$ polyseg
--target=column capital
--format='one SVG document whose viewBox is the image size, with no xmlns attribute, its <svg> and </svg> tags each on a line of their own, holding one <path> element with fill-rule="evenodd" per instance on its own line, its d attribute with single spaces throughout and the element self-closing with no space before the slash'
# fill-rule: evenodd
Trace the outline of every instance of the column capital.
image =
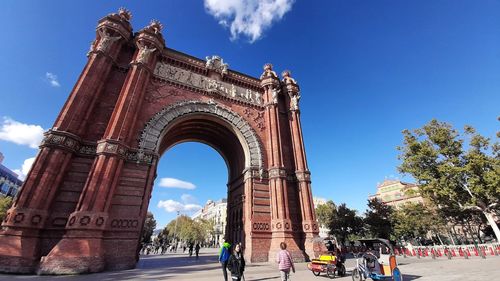
<svg viewBox="0 0 500 281">
<path fill-rule="evenodd" d="M 40 144 L 40 148 L 47 147 L 53 147 L 62 149 L 67 151 L 74 152 L 79 151 L 81 140 L 81 138 L 74 134 L 68 132 L 55 130 L 54 129 L 50 129 L 44 133 L 44 138 Z"/>
<path fill-rule="evenodd" d="M 296 171 L 295 174 L 297 181 L 302 182 L 300 181 L 307 182 L 311 182 L 311 175 L 310 171 Z"/>
<path fill-rule="evenodd" d="M 162 34 L 163 26 L 160 21 L 156 20 L 151 20 L 150 24 L 142 29 L 136 33 L 135 38 L 135 43 L 138 48 L 142 47 L 142 46 L 146 45 L 151 48 L 156 48 L 160 53 L 166 45 L 164 38 Z"/>
<path fill-rule="evenodd" d="M 107 15 L 98 21 L 98 24 L 96 28 L 96 39 L 91 44 L 89 52 L 87 54 L 88 57 L 93 53 L 102 53 L 111 56 L 116 53 L 118 48 L 114 48 L 115 42 L 122 41 L 129 41 L 132 36 L 132 27 L 129 21 L 131 17 L 131 13 L 124 8 L 120 8 L 118 13 L 112 13 Z"/>
<path fill-rule="evenodd" d="M 286 178 L 287 174 L 286 169 L 282 167 L 273 167 L 269 169 L 268 175 L 270 179 L 277 178 Z"/>
<path fill-rule="evenodd" d="M 280 82 L 278 77 L 275 71 L 273 71 L 273 66 L 271 63 L 267 63 L 263 66 L 264 71 L 260 77 L 261 82 L 261 86 L 266 89 L 269 89 L 276 90 L 278 94 L 281 89 L 280 88 Z M 276 102 L 274 103 L 277 103 L 277 96 L 274 96 L 274 91 L 273 94 L 273 101 L 276 97 Z"/>
<path fill-rule="evenodd" d="M 117 157 L 121 158 L 129 162 L 134 162 L 137 164 L 141 164 L 152 165 L 155 159 L 159 158 L 158 154 L 152 151 L 148 151 L 139 149 L 131 149 L 126 145 L 123 142 L 109 139 L 105 139 L 98 141 L 96 152 L 97 155 L 105 155 Z"/>
<path fill-rule="evenodd" d="M 163 29 L 163 25 L 157 20 L 152 20 L 150 24 L 138 32 L 135 36 L 135 44 L 137 48 L 137 51 L 135 56 L 131 63 L 133 65 L 142 65 L 149 69 L 153 69 L 153 65 L 156 61 L 155 56 L 161 53 L 165 46 L 165 42 L 161 30 Z"/>
</svg>

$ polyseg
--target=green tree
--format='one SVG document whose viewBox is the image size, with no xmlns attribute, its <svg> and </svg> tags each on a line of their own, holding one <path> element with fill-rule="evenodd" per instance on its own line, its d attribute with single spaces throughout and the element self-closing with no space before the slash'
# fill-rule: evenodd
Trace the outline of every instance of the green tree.
<svg viewBox="0 0 500 281">
<path fill-rule="evenodd" d="M 328 200 L 325 204 L 319 204 L 315 209 L 316 216 L 318 221 L 322 226 L 326 226 L 330 225 L 332 219 L 336 211 L 336 206 L 332 200 Z"/>
<path fill-rule="evenodd" d="M 146 216 L 142 233 L 142 243 L 150 243 L 151 241 L 151 237 L 156 227 L 156 221 L 152 213 L 148 211 Z"/>
<path fill-rule="evenodd" d="M 401 206 L 395 210 L 393 216 L 392 215 L 394 226 L 394 233 L 396 237 L 400 238 L 402 237 L 407 240 L 419 237 L 425 237 L 427 233 L 431 230 L 431 226 L 433 222 L 433 218 L 431 212 L 423 204 L 419 203 L 413 203 L 409 202 Z"/>
<path fill-rule="evenodd" d="M 4 220 L 6 215 L 7 210 L 11 207 L 12 203 L 12 199 L 13 198 L 9 197 L 0 196 L 0 222 Z"/>
<path fill-rule="evenodd" d="M 483 214 L 492 228 L 498 241 L 500 241 L 500 231 L 494 220 L 494 213 L 500 209 L 500 145 L 496 143 L 490 145 L 490 139 L 479 135 L 471 126 L 466 126 L 464 132 L 469 141 L 468 149 L 464 148 L 464 140 L 459 132 L 446 123 L 433 120 L 421 128 L 413 131 L 403 130 L 404 145 L 398 148 L 401 153 L 399 157 L 403 162 L 399 167 L 400 172 L 412 175 L 418 182 L 421 194 L 439 208 L 440 212 L 447 217 L 451 217 L 465 210 L 476 210 Z"/>
<path fill-rule="evenodd" d="M 340 240 L 343 245 L 349 236 L 355 235 L 359 235 L 363 230 L 363 219 L 356 214 L 356 210 L 350 209 L 343 203 L 337 207 L 328 226 L 329 226 L 331 234 L 336 236 Z"/>
<path fill-rule="evenodd" d="M 184 241 L 188 241 L 192 242 L 199 241 L 203 241 L 206 236 L 201 222 L 193 220 L 189 217 L 185 215 L 181 215 L 175 219 L 170 222 L 167 226 L 168 232 L 173 233 L 176 238 Z"/>
<path fill-rule="evenodd" d="M 373 237 L 377 237 L 386 239 L 390 239 L 393 232 L 393 223 L 392 219 L 393 209 L 391 206 L 385 204 L 381 201 L 376 198 L 372 198 L 374 199 L 368 200 L 368 209 L 365 213 L 365 217 L 364 222 L 367 227 L 369 232 Z"/>
<path fill-rule="evenodd" d="M 158 240 L 160 244 L 162 244 L 167 243 L 170 239 L 171 237 L 169 232 L 167 228 L 168 227 L 164 227 L 160 232 L 158 235 Z"/>
<path fill-rule="evenodd" d="M 200 224 L 200 228 L 202 237 L 210 237 L 213 239 L 215 236 L 215 221 L 213 220 L 200 219 L 198 222 Z"/>
</svg>

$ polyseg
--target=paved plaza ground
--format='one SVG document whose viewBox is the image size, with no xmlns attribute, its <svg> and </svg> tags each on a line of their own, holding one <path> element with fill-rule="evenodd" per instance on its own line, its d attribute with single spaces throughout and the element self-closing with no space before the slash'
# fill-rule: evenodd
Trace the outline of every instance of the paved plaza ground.
<svg viewBox="0 0 500 281">
<path fill-rule="evenodd" d="M 66 280 L 72 281 L 93 280 L 105 281 L 116 280 L 182 280 L 219 281 L 223 280 L 221 270 L 216 257 L 217 249 L 203 249 L 198 260 L 185 254 L 150 255 L 142 257 L 136 269 L 87 275 L 67 276 L 39 276 L 17 275 L 6 275 L 0 274 L 0 280 L 55 280 L 59 281 Z M 500 280 L 500 257 L 488 257 L 487 259 L 473 258 L 467 260 L 460 258 L 449 260 L 442 258 L 434 260 L 430 258 L 402 258 L 398 259 L 405 280 L 430 281 L 461 281 Z M 260 263 L 248 265 L 245 275 L 247 281 L 281 280 L 275 264 Z M 297 272 L 291 276 L 293 281 L 298 280 L 302 281 L 313 280 L 331 280 L 324 275 L 316 277 L 308 270 L 305 263 L 296 264 Z M 347 259 L 346 266 L 349 274 L 355 263 L 355 259 Z M 352 280 L 350 276 L 340 278 L 334 280 Z"/>
</svg>

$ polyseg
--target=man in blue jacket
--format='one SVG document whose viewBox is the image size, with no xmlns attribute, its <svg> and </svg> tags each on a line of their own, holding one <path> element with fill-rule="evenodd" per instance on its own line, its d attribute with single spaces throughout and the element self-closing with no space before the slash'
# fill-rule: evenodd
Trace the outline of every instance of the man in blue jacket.
<svg viewBox="0 0 500 281">
<path fill-rule="evenodd" d="M 227 267 L 229 258 L 231 254 L 230 249 L 231 246 L 230 243 L 226 242 L 224 242 L 220 250 L 219 257 L 220 264 L 221 262 L 224 279 L 225 281 L 229 280 L 227 278 Z"/>
</svg>

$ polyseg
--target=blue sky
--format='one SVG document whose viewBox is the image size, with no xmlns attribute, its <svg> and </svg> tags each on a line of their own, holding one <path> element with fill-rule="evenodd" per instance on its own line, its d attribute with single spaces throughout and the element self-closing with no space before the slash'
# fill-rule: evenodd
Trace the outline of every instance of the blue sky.
<svg viewBox="0 0 500 281">
<path fill-rule="evenodd" d="M 190 1 L 0 1 L 0 25 L 2 29 L 0 91 L 0 150 L 6 157 L 4 165 L 20 171 L 29 168 L 29 159 L 37 154 L 36 144 L 42 131 L 50 128 L 84 66 L 90 42 L 94 39 L 97 20 L 124 5 L 133 13 L 132 23 L 135 31 L 147 25 L 151 19 L 159 19 L 165 27 L 163 32 L 167 46 L 201 58 L 218 53 L 233 69 L 255 76 L 261 75 L 263 63 L 272 62 L 277 72 L 289 68 L 301 87 L 301 112 L 307 156 L 312 175 L 314 195 L 341 202 L 359 210 L 364 210 L 368 194 L 375 192 L 377 183 L 388 177 L 399 177 L 396 167 L 398 163 L 396 147 L 402 143 L 401 130 L 420 127 L 433 118 L 449 122 L 459 129 L 468 123 L 491 138 L 499 131 L 500 87 L 500 1 L 479 1 L 441 0 L 385 1 L 351 0 L 319 1 L 277 1 L 269 11 L 257 1 L 245 1 L 254 5 L 232 4 L 220 0 Z M 202 205 L 209 199 L 218 199 L 226 195 L 227 170 L 221 156 L 205 145 L 194 143 L 183 143 L 166 152 L 160 161 L 157 183 L 149 206 L 162 226 L 175 216 L 175 212 L 167 212 L 166 206 L 189 209 L 186 205 Z M 173 178 L 193 184 L 195 189 L 160 187 L 160 178 Z M 162 208 L 157 207 L 160 201 L 173 200 Z M 258 17 L 268 11 L 269 17 Z"/>
</svg>

